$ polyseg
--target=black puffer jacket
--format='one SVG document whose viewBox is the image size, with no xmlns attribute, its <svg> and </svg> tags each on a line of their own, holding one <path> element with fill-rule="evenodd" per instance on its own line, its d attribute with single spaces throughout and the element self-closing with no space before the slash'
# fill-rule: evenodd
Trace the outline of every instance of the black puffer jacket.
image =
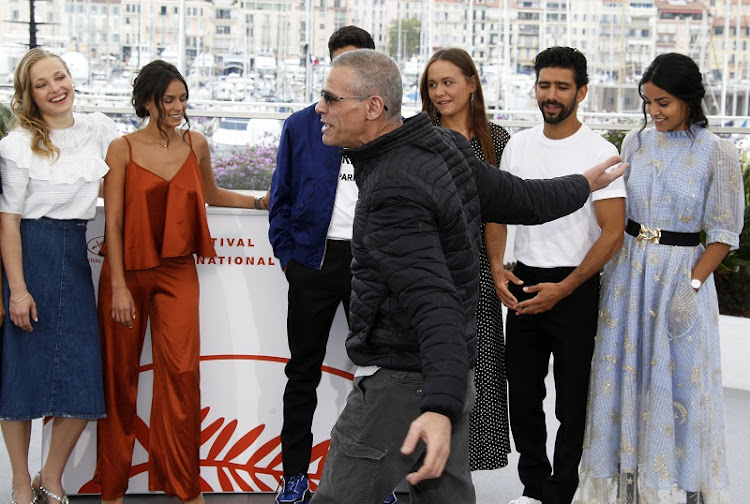
<svg viewBox="0 0 750 504">
<path fill-rule="evenodd" d="M 345 151 L 353 163 L 359 192 L 352 239 L 353 275 L 350 315 L 351 332 L 346 343 L 349 357 L 357 364 L 420 372 L 424 374 L 422 410 L 438 412 L 456 420 L 463 410 L 468 373 L 476 359 L 476 327 L 475 310 L 478 297 L 480 226 L 482 220 L 515 224 L 535 224 L 552 220 L 580 208 L 589 196 L 589 185 L 584 177 L 576 175 L 548 181 L 525 181 L 481 162 L 474 156 L 471 145 L 459 133 L 432 127 L 426 113 L 405 120 L 403 126 L 359 148 Z"/>
</svg>

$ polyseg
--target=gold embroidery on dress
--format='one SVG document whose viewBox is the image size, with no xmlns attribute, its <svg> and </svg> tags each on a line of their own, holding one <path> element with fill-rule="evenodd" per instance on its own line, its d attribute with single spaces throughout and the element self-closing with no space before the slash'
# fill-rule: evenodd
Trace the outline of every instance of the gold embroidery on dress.
<svg viewBox="0 0 750 504">
<path fill-rule="evenodd" d="M 658 176 L 662 174 L 664 169 L 663 161 L 659 160 L 652 160 L 649 164 L 653 165 L 656 169 L 656 175 Z"/>
<path fill-rule="evenodd" d="M 722 207 L 717 205 L 714 211 L 716 213 L 709 213 L 709 218 L 717 222 L 724 222 L 729 221 L 732 216 L 731 212 L 726 206 Z"/>
<path fill-rule="evenodd" d="M 624 349 L 628 352 L 632 352 L 635 350 L 635 346 L 632 343 L 629 336 L 626 333 L 624 341 Z"/>
<path fill-rule="evenodd" d="M 743 183 L 741 177 L 741 172 L 737 171 L 733 171 L 730 176 L 728 181 L 729 187 L 732 192 L 737 193 L 743 190 Z"/>
<path fill-rule="evenodd" d="M 686 206 L 683 211 L 685 213 L 679 214 L 678 212 L 677 217 L 679 221 L 685 223 L 693 221 L 694 217 L 692 213 L 692 207 L 688 206 Z"/>
<path fill-rule="evenodd" d="M 635 452 L 634 446 L 632 445 L 626 437 L 622 437 L 621 442 L 621 451 L 626 454 L 629 455 L 633 455 Z"/>
<path fill-rule="evenodd" d="M 699 386 L 701 382 L 701 374 L 699 368 L 696 366 L 694 366 L 691 371 L 690 380 L 694 385 Z"/>
<path fill-rule="evenodd" d="M 680 445 L 676 445 L 675 450 L 675 457 L 678 461 L 679 460 L 683 458 L 685 454 L 684 448 Z"/>
<path fill-rule="evenodd" d="M 638 310 L 638 299 L 636 299 L 635 295 L 631 294 L 629 298 L 627 309 L 627 313 L 632 313 Z"/>
<path fill-rule="evenodd" d="M 659 147 L 670 147 L 669 142 L 665 134 L 661 133 L 657 133 L 656 140 L 656 146 Z"/>
<path fill-rule="evenodd" d="M 618 325 L 617 320 L 612 317 L 610 311 L 605 309 L 600 312 L 600 321 L 604 327 L 613 328 Z"/>
<path fill-rule="evenodd" d="M 611 363 L 617 365 L 617 361 L 618 363 L 616 356 L 612 355 L 607 355 L 602 358 L 602 361 Z"/>
<path fill-rule="evenodd" d="M 674 409 L 676 410 L 674 414 L 674 418 L 680 426 L 686 422 L 688 414 L 687 410 L 684 405 L 677 401 L 674 401 L 673 404 Z"/>
<path fill-rule="evenodd" d="M 661 479 L 665 480 L 669 480 L 669 473 L 667 467 L 667 456 L 662 455 L 654 458 L 654 471 L 658 474 Z"/>
</svg>

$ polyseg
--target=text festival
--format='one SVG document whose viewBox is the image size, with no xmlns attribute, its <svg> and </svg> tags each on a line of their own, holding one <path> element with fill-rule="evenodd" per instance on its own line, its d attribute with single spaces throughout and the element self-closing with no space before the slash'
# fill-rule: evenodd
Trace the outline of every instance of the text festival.
<svg viewBox="0 0 750 504">
<path fill-rule="evenodd" d="M 203 265 L 237 265 L 260 266 L 276 266 L 273 256 L 230 255 L 218 255 L 214 257 L 207 258 L 199 256 L 196 257 L 196 264 Z M 220 254 L 219 249 L 229 247 L 238 248 L 255 247 L 251 238 L 236 238 L 223 237 L 219 238 L 212 238 L 213 245 L 217 248 L 217 254 Z"/>
</svg>

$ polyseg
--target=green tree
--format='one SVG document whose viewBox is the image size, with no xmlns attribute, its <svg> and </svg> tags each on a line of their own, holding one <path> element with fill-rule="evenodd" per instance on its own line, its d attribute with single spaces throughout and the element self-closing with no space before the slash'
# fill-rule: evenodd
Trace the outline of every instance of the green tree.
<svg viewBox="0 0 750 504">
<path fill-rule="evenodd" d="M 2 138 L 9 132 L 12 127 L 13 115 L 10 109 L 4 105 L 0 103 L 0 138 Z"/>
<path fill-rule="evenodd" d="M 421 20 L 416 18 L 401 19 L 401 30 L 400 34 L 401 46 L 401 55 L 398 54 L 399 28 L 399 22 L 395 18 L 392 22 L 389 31 L 390 40 L 388 50 L 389 55 L 398 61 L 400 56 L 402 60 L 406 60 L 419 53 L 420 45 Z"/>
</svg>

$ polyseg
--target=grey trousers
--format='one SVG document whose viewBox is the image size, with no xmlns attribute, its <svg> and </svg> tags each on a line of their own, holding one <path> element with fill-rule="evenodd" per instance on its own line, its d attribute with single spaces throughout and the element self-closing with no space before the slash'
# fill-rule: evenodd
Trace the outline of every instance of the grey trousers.
<svg viewBox="0 0 750 504">
<path fill-rule="evenodd" d="M 400 449 L 412 421 L 421 414 L 420 405 L 423 382 L 423 374 L 381 368 L 374 375 L 356 378 L 344 410 L 338 419 L 331 433 L 331 443 L 320 484 L 310 504 L 381 504 L 406 475 L 421 466 L 427 448 L 422 441 L 411 455 L 402 455 Z M 463 416 L 452 425 L 451 452 L 444 472 L 440 478 L 422 481 L 416 486 L 409 486 L 411 503 L 448 504 L 475 504 L 475 494 L 470 472 L 468 452 L 469 447 L 468 436 L 469 416 L 475 397 L 473 369 L 468 378 L 468 387 Z"/>
</svg>

